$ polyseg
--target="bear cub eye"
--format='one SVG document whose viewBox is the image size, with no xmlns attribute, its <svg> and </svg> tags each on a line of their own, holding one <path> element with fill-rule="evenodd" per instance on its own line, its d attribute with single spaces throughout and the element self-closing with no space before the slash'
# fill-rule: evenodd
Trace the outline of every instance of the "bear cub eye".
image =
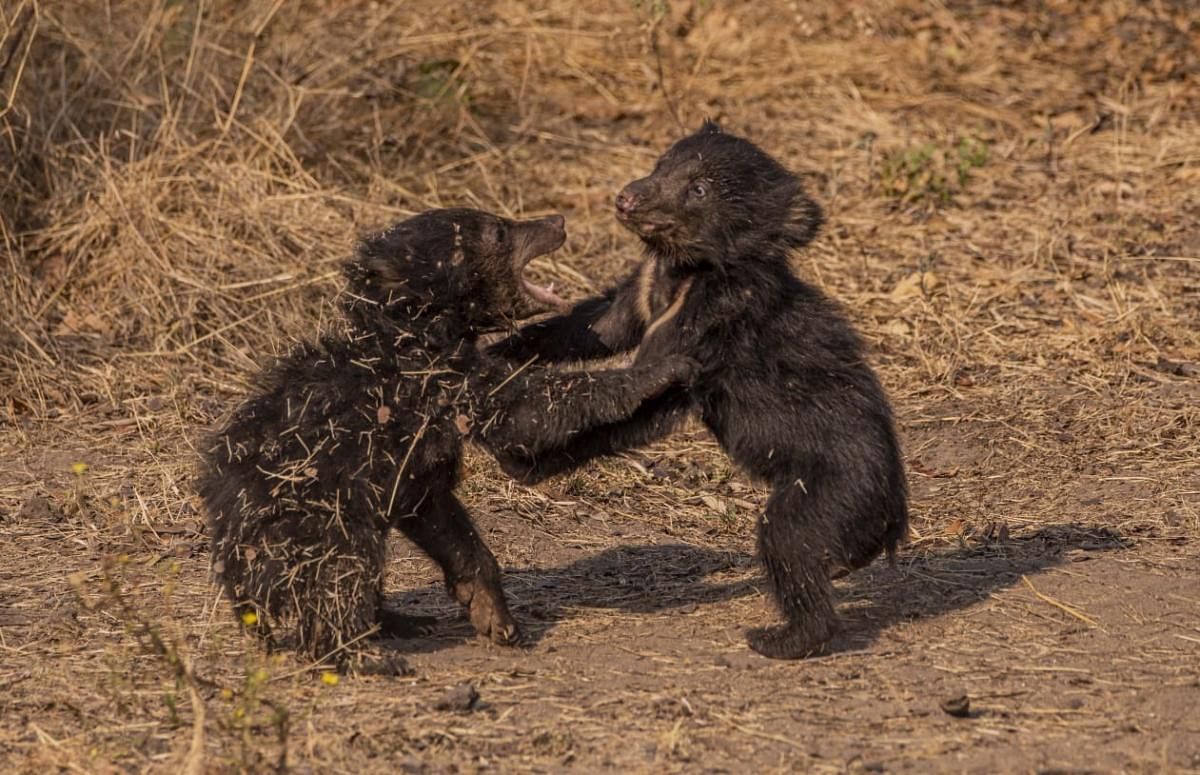
<svg viewBox="0 0 1200 775">
<path fill-rule="evenodd" d="M 689 192 L 691 196 L 698 199 L 706 196 L 708 192 L 708 188 L 706 184 L 702 182 L 698 182 L 693 184 Z"/>
</svg>

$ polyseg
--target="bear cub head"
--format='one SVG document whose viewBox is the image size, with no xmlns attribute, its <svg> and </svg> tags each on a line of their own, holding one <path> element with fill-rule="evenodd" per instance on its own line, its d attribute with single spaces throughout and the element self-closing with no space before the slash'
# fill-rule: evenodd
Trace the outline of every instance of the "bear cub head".
<svg viewBox="0 0 1200 775">
<path fill-rule="evenodd" d="M 351 307 L 358 312 L 383 309 L 388 316 L 414 323 L 437 320 L 455 322 L 469 333 L 492 328 L 567 304 L 549 289 L 536 285 L 522 275 L 530 260 L 558 249 L 565 240 L 564 218 L 559 214 L 521 222 L 478 210 L 460 208 L 433 210 L 418 214 L 362 241 L 345 270 Z"/>
<path fill-rule="evenodd" d="M 754 256 L 768 257 L 785 253 L 788 248 L 802 247 L 813 239 L 823 219 L 819 206 L 806 196 L 797 177 L 747 139 L 723 132 L 715 123 L 707 120 L 697 132 L 676 142 L 659 159 L 650 175 L 628 184 L 616 197 L 616 218 L 644 241 L 650 252 L 682 264 L 721 263 Z"/>
</svg>

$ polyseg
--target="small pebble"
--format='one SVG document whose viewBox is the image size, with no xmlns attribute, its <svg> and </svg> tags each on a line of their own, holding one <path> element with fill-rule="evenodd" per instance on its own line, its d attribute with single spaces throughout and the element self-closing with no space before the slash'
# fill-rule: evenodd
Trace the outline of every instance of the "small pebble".
<svg viewBox="0 0 1200 775">
<path fill-rule="evenodd" d="M 448 710 L 464 712 L 473 709 L 479 698 L 478 691 L 473 685 L 464 683 L 453 687 L 446 691 L 433 705 L 436 710 Z"/>
<path fill-rule="evenodd" d="M 942 701 L 940 706 L 943 711 L 949 715 L 960 718 L 970 717 L 970 703 L 967 694 L 961 694 L 949 698 Z"/>
</svg>

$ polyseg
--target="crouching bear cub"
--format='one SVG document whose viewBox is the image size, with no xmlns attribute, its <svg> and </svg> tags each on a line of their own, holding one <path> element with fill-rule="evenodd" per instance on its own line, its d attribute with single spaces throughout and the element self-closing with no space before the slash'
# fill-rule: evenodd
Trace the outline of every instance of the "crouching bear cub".
<svg viewBox="0 0 1200 775">
<path fill-rule="evenodd" d="M 380 607 L 388 530 L 395 527 L 442 567 L 449 592 L 464 606 L 477 632 L 499 643 L 513 643 L 520 633 L 503 596 L 499 566 L 453 493 L 459 477 L 462 439 L 471 437 L 502 459 L 521 459 L 567 445 L 575 432 L 630 417 L 643 401 L 692 378 L 696 365 L 685 357 L 670 357 L 621 371 L 561 372 L 485 359 L 476 348 L 478 334 L 537 312 L 558 297 L 522 278 L 522 270 L 531 258 L 557 249 L 565 238 L 562 216 L 518 222 L 472 210 L 441 210 L 420 214 L 364 242 L 346 268 L 345 332 L 301 345 L 260 377 L 258 392 L 237 409 L 205 453 L 199 488 L 208 513 L 214 570 L 240 617 L 270 640 L 272 626 L 295 623 L 298 650 L 315 659 L 371 671 L 396 661 L 363 659 L 360 640 L 376 626 L 397 635 L 423 631 L 431 620 L 386 612 Z"/>
<path fill-rule="evenodd" d="M 545 362 L 601 358 L 638 348 L 634 364 L 647 365 L 672 354 L 688 354 L 702 365 L 693 387 L 675 386 L 639 408 L 632 417 L 574 437 L 567 447 L 529 456 L 508 470 L 526 481 L 535 481 L 598 456 L 649 442 L 671 431 L 691 410 L 696 412 L 736 463 L 772 488 L 758 527 L 758 550 L 770 591 L 785 620 L 782 625 L 749 631 L 749 643 L 758 653 L 777 658 L 799 658 L 823 649 L 835 626 L 830 577 L 862 567 L 884 551 L 892 553 L 907 531 L 906 483 L 888 400 L 863 355 L 859 338 L 832 301 L 789 270 L 790 251 L 811 242 L 823 218 L 818 206 L 805 196 L 797 179 L 758 147 L 707 122 L 698 132 L 679 141 L 659 159 L 651 175 L 627 185 L 616 199 L 617 219 L 641 239 L 648 256 L 639 269 L 604 295 L 581 302 L 565 315 L 534 324 L 493 347 L 494 353 L 522 360 L 537 355 Z"/>
</svg>

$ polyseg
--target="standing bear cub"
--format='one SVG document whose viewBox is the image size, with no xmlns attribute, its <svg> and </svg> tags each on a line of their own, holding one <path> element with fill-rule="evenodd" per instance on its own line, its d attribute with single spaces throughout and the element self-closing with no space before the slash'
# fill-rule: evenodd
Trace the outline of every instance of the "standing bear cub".
<svg viewBox="0 0 1200 775">
<path fill-rule="evenodd" d="M 638 270 L 604 295 L 581 302 L 567 314 L 528 326 L 493 348 L 495 354 L 522 360 L 536 355 L 546 362 L 602 358 L 637 348 L 634 364 L 650 364 L 672 354 L 687 354 L 702 364 L 694 385 L 673 387 L 640 407 L 633 417 L 575 436 L 569 445 L 511 463 L 509 473 L 533 482 L 596 457 L 649 442 L 673 430 L 690 411 L 696 411 L 734 461 L 772 489 L 758 526 L 758 551 L 772 596 L 785 619 L 783 625 L 750 630 L 750 646 L 772 658 L 800 658 L 823 650 L 835 629 L 830 578 L 863 566 L 885 550 L 891 555 L 907 531 L 906 482 L 888 401 L 872 370 L 864 361 L 860 340 L 833 302 L 789 270 L 789 252 L 812 241 L 823 219 L 819 206 L 806 197 L 796 177 L 756 146 L 707 122 L 698 132 L 677 142 L 658 161 L 651 175 L 627 185 L 616 199 L 616 218 L 642 239 L 648 257 Z"/>
<path fill-rule="evenodd" d="M 377 624 L 392 634 L 414 634 L 432 622 L 381 610 L 387 533 L 395 527 L 441 566 L 450 593 L 465 607 L 477 631 L 499 643 L 515 642 L 520 631 L 505 602 L 498 565 L 453 491 L 459 479 L 462 439 L 469 436 L 503 459 L 521 459 L 567 445 L 575 432 L 630 417 L 642 402 L 691 377 L 696 365 L 681 355 L 623 370 L 566 373 L 487 359 L 477 350 L 476 336 L 531 314 L 558 298 L 521 277 L 529 260 L 558 248 L 565 238 L 562 216 L 519 222 L 472 210 L 438 210 L 418 215 L 364 241 L 346 268 L 345 332 L 299 346 L 259 378 L 259 391 L 236 410 L 205 453 L 199 489 L 207 509 L 215 573 L 243 620 L 269 639 L 273 625 L 295 623 L 298 650 L 317 660 L 332 658 L 345 668 L 353 656 L 361 669 L 386 669 L 396 661 L 362 659 L 361 641 Z"/>
</svg>

